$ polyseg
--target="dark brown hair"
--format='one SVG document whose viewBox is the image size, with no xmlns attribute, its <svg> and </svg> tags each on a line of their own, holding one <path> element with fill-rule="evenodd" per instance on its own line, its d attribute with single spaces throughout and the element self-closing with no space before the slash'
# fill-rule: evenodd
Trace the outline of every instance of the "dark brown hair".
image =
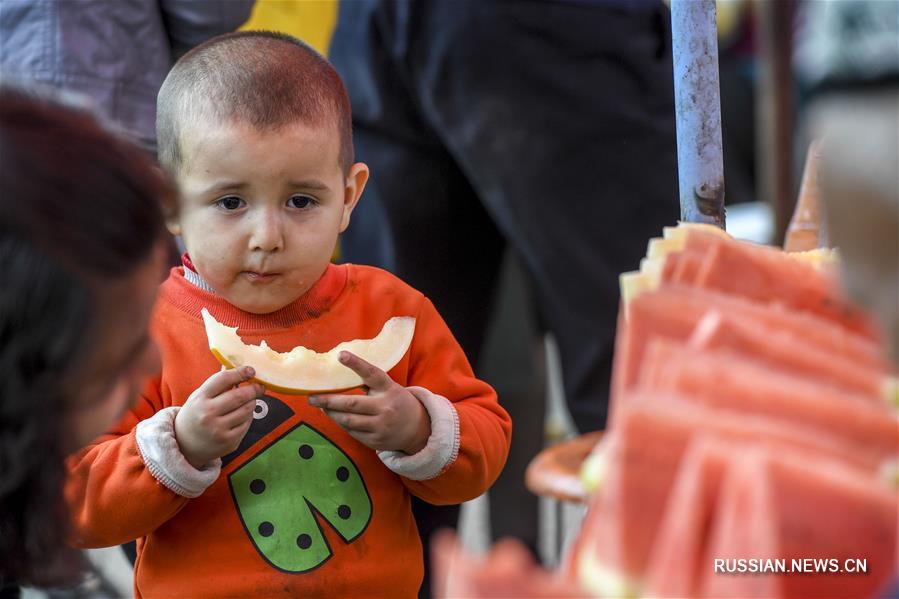
<svg viewBox="0 0 899 599">
<path fill-rule="evenodd" d="M 214 121 L 246 123 L 262 131 L 273 130 L 294 123 L 320 124 L 336 123 L 339 138 L 339 164 L 346 174 L 353 162 L 351 109 L 345 86 L 333 66 L 321 55 L 302 41 L 285 34 L 262 31 L 245 31 L 222 35 L 194 48 L 177 62 L 162 85 L 157 101 L 157 138 L 160 163 L 171 173 L 177 173 L 184 163 L 180 142 L 187 123 L 203 122 L 211 117 Z"/>
<path fill-rule="evenodd" d="M 108 133 L 88 114 L 15 89 L 0 87 L 0 262 L 5 270 L 0 292 L 0 448 L 0 587 L 11 582 L 57 583 L 74 573 L 75 554 L 67 548 L 68 514 L 63 501 L 64 457 L 74 442 L 66 424 L 76 390 L 64 382 L 77 379 L 78 368 L 91 353 L 101 321 L 99 307 L 106 283 L 130 276 L 150 258 L 165 229 L 159 201 L 173 201 L 173 189 L 163 174 L 141 149 Z"/>
</svg>

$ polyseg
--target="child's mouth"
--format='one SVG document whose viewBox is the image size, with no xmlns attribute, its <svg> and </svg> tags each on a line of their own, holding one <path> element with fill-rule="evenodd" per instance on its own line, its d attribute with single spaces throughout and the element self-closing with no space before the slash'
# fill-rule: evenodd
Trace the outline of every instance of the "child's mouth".
<svg viewBox="0 0 899 599">
<path fill-rule="evenodd" d="M 248 278 L 250 282 L 265 282 L 270 281 L 274 279 L 280 275 L 277 273 L 263 273 L 251 271 L 244 271 L 244 275 Z"/>
</svg>

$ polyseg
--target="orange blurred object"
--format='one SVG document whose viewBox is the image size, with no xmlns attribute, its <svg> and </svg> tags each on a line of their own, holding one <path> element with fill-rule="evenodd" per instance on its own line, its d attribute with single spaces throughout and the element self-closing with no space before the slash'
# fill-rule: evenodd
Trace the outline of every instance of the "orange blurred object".
<svg viewBox="0 0 899 599">
<path fill-rule="evenodd" d="M 820 155 L 819 144 L 816 140 L 809 145 L 798 199 L 793 215 L 786 232 L 784 244 L 784 250 L 788 252 L 798 252 L 812 250 L 825 245 L 826 235 L 822 221 L 820 207 L 821 203 L 818 170 L 818 166 Z"/>
</svg>

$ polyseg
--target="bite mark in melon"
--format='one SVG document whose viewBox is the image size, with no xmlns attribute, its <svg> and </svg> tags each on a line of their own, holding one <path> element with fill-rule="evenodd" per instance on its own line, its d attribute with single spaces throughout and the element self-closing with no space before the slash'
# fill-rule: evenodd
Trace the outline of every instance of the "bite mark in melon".
<svg viewBox="0 0 899 599">
<path fill-rule="evenodd" d="M 245 344 L 237 333 L 237 327 L 229 327 L 218 322 L 204 307 L 202 313 L 210 349 L 215 357 L 227 368 L 251 365 L 256 373 L 254 380 L 275 391 L 287 394 L 302 395 L 343 391 L 364 385 L 361 377 L 338 361 L 339 352 L 348 351 L 386 372 L 392 368 L 403 358 L 411 343 L 415 326 L 415 318 L 406 316 L 394 317 L 386 321 L 378 335 L 371 339 L 359 339 L 342 342 L 326 352 L 320 353 L 302 346 L 295 347 L 288 352 L 280 353 L 270 348 L 264 340 L 260 345 Z"/>
</svg>

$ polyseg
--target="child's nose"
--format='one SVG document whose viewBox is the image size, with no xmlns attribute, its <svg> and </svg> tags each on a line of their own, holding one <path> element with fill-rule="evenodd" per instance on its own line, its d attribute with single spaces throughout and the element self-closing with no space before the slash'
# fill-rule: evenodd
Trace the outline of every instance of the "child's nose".
<svg viewBox="0 0 899 599">
<path fill-rule="evenodd" d="M 283 224 L 281 216 L 275 211 L 263 211 L 258 214 L 253 224 L 253 228 L 251 240 L 251 250 L 259 250 L 267 252 L 271 252 L 279 250 L 283 247 Z"/>
</svg>

